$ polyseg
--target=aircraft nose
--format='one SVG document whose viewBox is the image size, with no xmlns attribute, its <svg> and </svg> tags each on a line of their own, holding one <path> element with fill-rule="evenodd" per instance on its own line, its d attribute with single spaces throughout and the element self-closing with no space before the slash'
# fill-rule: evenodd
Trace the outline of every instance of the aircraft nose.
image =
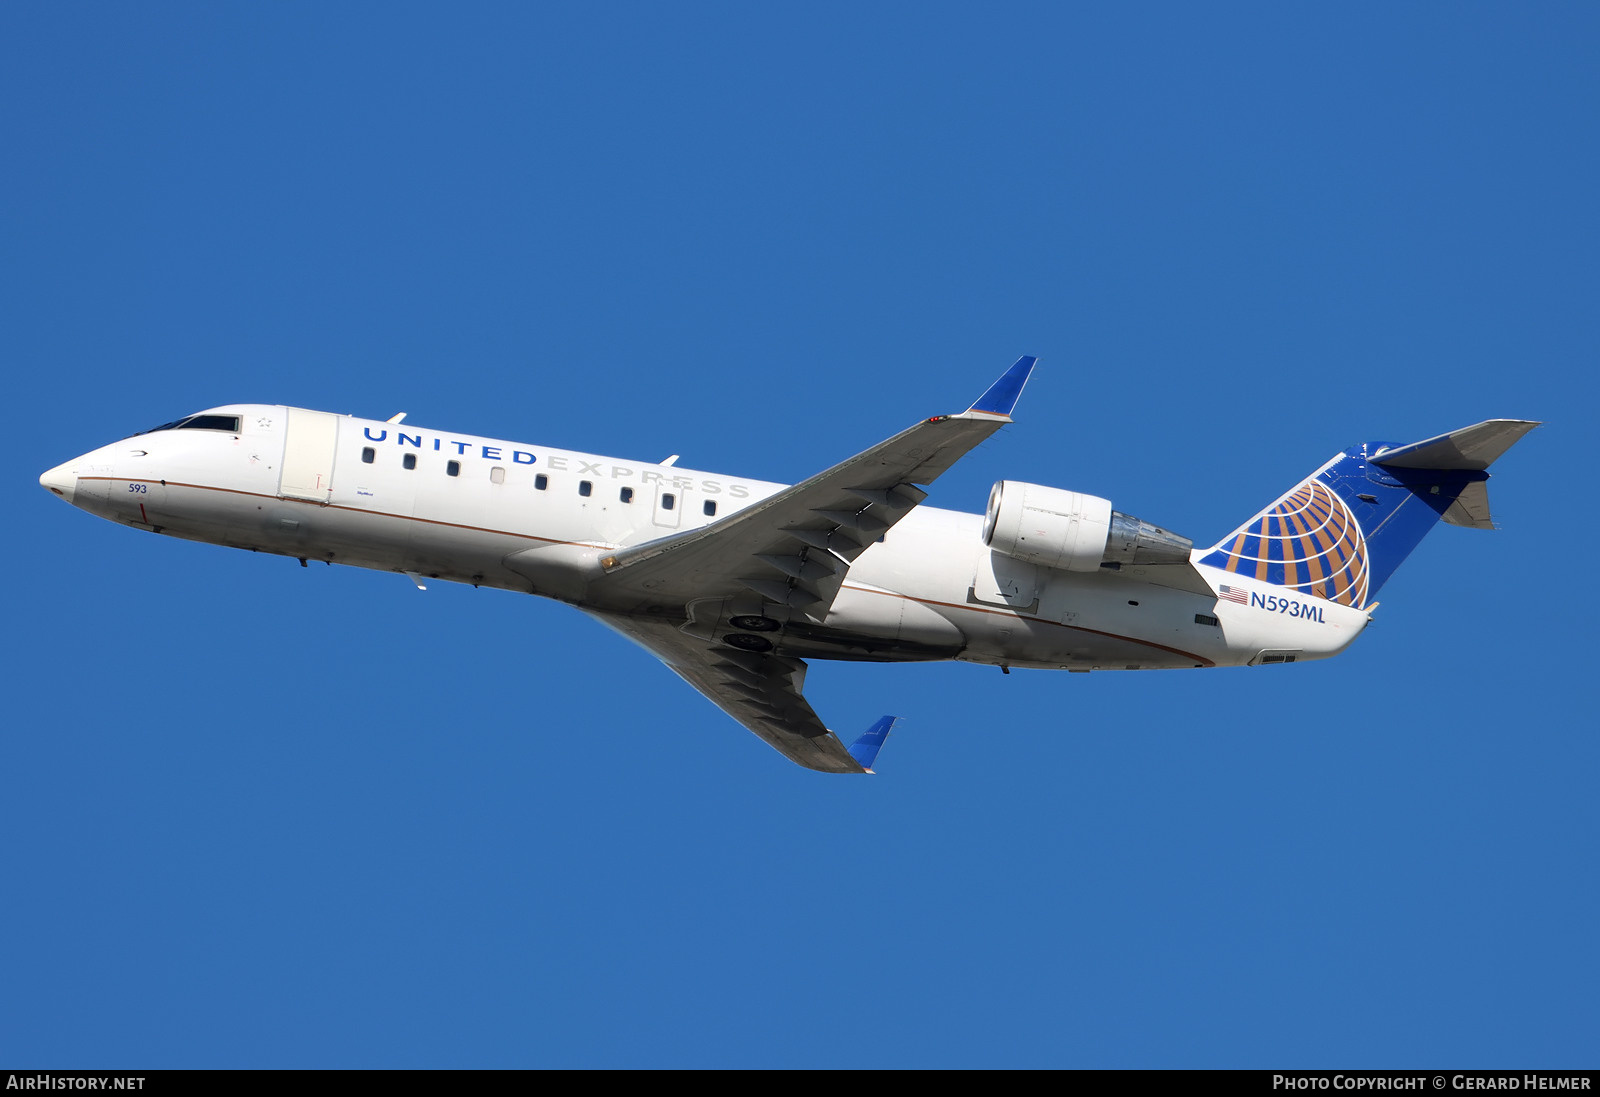
<svg viewBox="0 0 1600 1097">
<path fill-rule="evenodd" d="M 41 486 L 71 503 L 77 487 L 77 477 L 75 469 L 75 462 L 69 462 L 44 472 L 39 479 Z"/>
</svg>

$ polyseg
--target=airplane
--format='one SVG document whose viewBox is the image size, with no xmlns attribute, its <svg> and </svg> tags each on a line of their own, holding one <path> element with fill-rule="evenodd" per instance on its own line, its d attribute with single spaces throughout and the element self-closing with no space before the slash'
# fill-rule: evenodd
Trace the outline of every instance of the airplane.
<svg viewBox="0 0 1600 1097">
<path fill-rule="evenodd" d="M 381 421 L 280 405 L 236 404 L 206 409 L 91 451 L 41 474 L 41 485 L 77 508 L 141 530 L 254 551 L 402 573 L 423 589 L 430 578 L 530 593 L 566 602 L 644 647 L 743 726 L 800 766 L 831 773 L 869 773 L 896 718 L 885 716 L 848 745 L 826 727 L 802 695 L 809 660 L 906 661 L 959 660 L 1002 667 L 1078 671 L 1272 665 L 1327 658 L 1342 653 L 1370 622 L 1381 586 L 1436 522 L 1491 529 L 1485 470 L 1538 422 L 1494 419 L 1408 445 L 1370 442 L 1342 451 L 1210 548 L 1112 508 L 1109 499 L 1009 479 L 995 483 L 983 515 L 923 507 L 927 487 L 969 451 L 1008 423 L 1037 360 L 1024 355 L 963 412 L 933 416 L 793 486 L 677 468 L 675 455 L 654 464 L 406 426 L 403 413 Z"/>
</svg>

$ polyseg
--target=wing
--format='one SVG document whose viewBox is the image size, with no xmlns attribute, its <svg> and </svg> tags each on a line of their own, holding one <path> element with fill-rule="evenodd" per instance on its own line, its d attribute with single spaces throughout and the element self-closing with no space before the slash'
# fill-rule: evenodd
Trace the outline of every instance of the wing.
<svg viewBox="0 0 1600 1097">
<path fill-rule="evenodd" d="M 963 414 L 930 418 L 848 460 L 708 526 L 622 550 L 603 557 L 586 593 L 607 608 L 585 607 L 587 613 L 646 648 L 730 716 L 796 763 L 811 769 L 839 773 L 867 773 L 894 719 L 886 716 L 848 748 L 824 725 L 802 695 L 807 664 L 769 650 L 772 645 L 756 638 L 754 650 L 734 647 L 695 628 L 692 607 L 736 595 L 781 604 L 820 622 L 852 562 L 927 495 L 915 485 L 928 484 L 1007 422 L 1037 359 L 1024 356 Z M 634 602 L 655 608 L 674 601 L 686 607 L 687 626 L 631 610 Z"/>
<path fill-rule="evenodd" d="M 621 550 L 600 559 L 602 574 L 590 589 L 612 607 L 626 605 L 631 595 L 654 604 L 722 596 L 748 591 L 821 621 L 836 594 L 851 563 L 927 496 L 917 485 L 928 485 L 964 455 L 1007 423 L 1037 358 L 1023 356 L 963 414 L 932 417 L 855 456 L 710 525 Z"/>
<path fill-rule="evenodd" d="M 871 759 L 859 762 L 837 737 L 825 727 L 801 694 L 807 667 L 802 660 L 732 649 L 685 633 L 671 623 L 639 617 L 586 610 L 593 617 L 647 649 L 730 716 L 797 764 L 814 770 L 833 773 L 868 773 Z"/>
</svg>

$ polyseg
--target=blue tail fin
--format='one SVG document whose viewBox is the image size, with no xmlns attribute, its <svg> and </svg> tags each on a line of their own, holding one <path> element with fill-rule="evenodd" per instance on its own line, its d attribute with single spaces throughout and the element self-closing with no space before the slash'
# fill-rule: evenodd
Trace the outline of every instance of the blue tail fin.
<svg viewBox="0 0 1600 1097">
<path fill-rule="evenodd" d="M 1538 423 L 1514 420 L 1493 420 L 1408 446 L 1372 442 L 1346 450 L 1208 551 L 1201 563 L 1360 609 L 1367 606 L 1394 571 L 1441 518 L 1454 524 L 1491 528 L 1485 483 L 1488 466 Z"/>
</svg>

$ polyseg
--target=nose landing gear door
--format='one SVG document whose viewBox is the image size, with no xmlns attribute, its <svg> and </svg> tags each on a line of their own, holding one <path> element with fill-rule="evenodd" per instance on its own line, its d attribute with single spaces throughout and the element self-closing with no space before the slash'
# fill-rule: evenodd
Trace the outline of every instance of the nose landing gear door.
<svg viewBox="0 0 1600 1097">
<path fill-rule="evenodd" d="M 329 500 L 332 486 L 340 417 L 333 414 L 289 407 L 279 490 L 280 497 L 306 500 L 326 504 Z"/>
</svg>

